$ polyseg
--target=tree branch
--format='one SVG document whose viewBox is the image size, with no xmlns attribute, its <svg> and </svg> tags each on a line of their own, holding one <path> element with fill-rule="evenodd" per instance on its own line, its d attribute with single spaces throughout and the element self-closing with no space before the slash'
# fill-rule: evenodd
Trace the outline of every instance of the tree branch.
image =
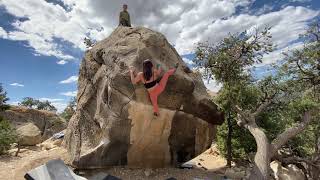
<svg viewBox="0 0 320 180">
<path fill-rule="evenodd" d="M 277 136 L 277 138 L 273 140 L 271 145 L 272 149 L 272 155 L 274 155 L 277 151 L 280 148 L 290 139 L 294 137 L 299 133 L 304 130 L 311 121 L 310 112 L 311 111 L 307 111 L 306 113 L 305 111 L 303 118 L 301 122 L 286 130 L 284 132 Z"/>
<path fill-rule="evenodd" d="M 302 68 L 304 67 L 301 67 L 300 63 L 299 65 L 299 60 L 297 60 L 295 61 L 298 68 L 302 73 L 308 76 L 310 76 L 314 78 L 314 74 L 306 71 Z M 302 58 L 300 54 L 299 53 L 299 57 Z"/>
<path fill-rule="evenodd" d="M 259 106 L 253 114 L 254 118 L 255 117 L 260 113 L 268 106 L 270 105 L 272 101 L 270 100 L 272 99 L 267 99 L 266 101 Z"/>
<path fill-rule="evenodd" d="M 243 110 L 242 110 L 237 104 L 234 108 L 237 113 L 243 118 L 246 119 L 247 116 Z"/>
<path fill-rule="evenodd" d="M 243 126 L 248 129 L 248 124 L 250 124 L 255 123 L 255 119 L 253 115 L 252 117 L 252 114 L 248 112 L 243 110 L 237 105 L 234 108 L 234 109 L 240 117 L 237 118 L 237 123 L 239 126 Z"/>
</svg>

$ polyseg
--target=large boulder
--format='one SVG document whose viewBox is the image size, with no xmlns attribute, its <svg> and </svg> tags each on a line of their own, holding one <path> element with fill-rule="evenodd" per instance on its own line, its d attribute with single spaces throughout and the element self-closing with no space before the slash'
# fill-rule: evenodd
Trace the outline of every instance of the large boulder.
<svg viewBox="0 0 320 180">
<path fill-rule="evenodd" d="M 49 138 L 54 134 L 63 130 L 66 128 L 66 121 L 54 113 L 49 111 L 32 109 L 18 106 L 14 106 L 4 112 L 0 112 L 0 116 L 1 116 L 8 120 L 11 124 L 17 131 L 19 143 L 21 145 L 34 145 L 42 142 Z"/>
<path fill-rule="evenodd" d="M 27 124 L 22 126 L 17 129 L 17 133 L 20 145 L 25 145 L 29 146 L 38 144 L 38 143 L 42 142 L 41 133 L 40 129 L 32 123 L 27 123 Z"/>
<path fill-rule="evenodd" d="M 91 49 L 87 51 L 81 64 L 78 83 L 77 108 L 69 123 L 64 141 L 64 145 L 68 148 L 73 165 L 80 168 L 86 168 L 103 167 L 115 165 L 126 165 L 138 167 L 162 167 L 177 164 L 189 160 L 204 151 L 211 145 L 215 130 L 215 125 L 223 123 L 223 115 L 211 100 L 202 81 L 200 74 L 190 71 L 179 55 L 162 34 L 143 27 L 132 28 L 126 27 L 118 27 L 109 37 L 98 43 Z M 170 77 L 166 89 L 159 97 L 160 117 L 154 117 L 148 93 L 141 83 L 135 86 L 131 84 L 129 73 L 129 66 L 134 66 L 137 71 L 142 71 L 142 63 L 147 58 L 152 59 L 154 64 L 160 64 L 165 72 L 177 63 L 181 64 L 176 73 Z"/>
</svg>

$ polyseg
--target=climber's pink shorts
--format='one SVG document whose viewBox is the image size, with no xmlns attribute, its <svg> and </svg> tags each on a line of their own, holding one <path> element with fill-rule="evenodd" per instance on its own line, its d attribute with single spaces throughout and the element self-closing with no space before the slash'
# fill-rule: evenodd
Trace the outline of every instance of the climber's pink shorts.
<svg viewBox="0 0 320 180">
<path fill-rule="evenodd" d="M 157 101 L 158 100 L 158 96 L 162 93 L 166 86 L 169 76 L 174 74 L 175 70 L 176 69 L 170 69 L 163 75 L 159 83 L 153 87 L 151 91 L 149 91 L 149 95 L 153 106 L 154 112 L 159 113 L 159 109 Z"/>
</svg>

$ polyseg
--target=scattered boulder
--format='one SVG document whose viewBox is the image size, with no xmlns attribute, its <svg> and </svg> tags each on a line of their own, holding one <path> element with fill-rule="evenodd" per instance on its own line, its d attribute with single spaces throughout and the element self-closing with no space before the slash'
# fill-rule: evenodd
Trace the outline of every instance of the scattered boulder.
<svg viewBox="0 0 320 180">
<path fill-rule="evenodd" d="M 86 178 L 76 175 L 70 168 L 66 166 L 62 160 L 58 159 L 54 160 L 51 160 L 49 161 L 45 164 L 34 169 L 30 171 L 24 176 L 26 180 L 87 180 Z"/>
<path fill-rule="evenodd" d="M 65 120 L 64 120 L 54 113 L 49 111 L 41 110 L 31 109 L 24 107 L 14 106 L 4 112 L 0 112 L 0 116 L 1 116 L 8 120 L 13 127 L 17 130 L 20 145 L 34 145 L 42 142 L 49 138 L 56 133 L 61 131 L 66 128 L 66 124 Z"/>
<path fill-rule="evenodd" d="M 32 123 L 28 123 L 22 126 L 17 129 L 17 133 L 18 137 L 19 145 L 25 145 L 30 146 L 35 145 L 41 142 L 42 140 L 41 132 L 39 128 Z"/>
<path fill-rule="evenodd" d="M 91 49 L 87 51 L 81 64 L 78 83 L 77 108 L 75 113 L 70 120 L 64 140 L 64 144 L 70 153 L 70 157 L 74 166 L 81 168 L 105 167 L 115 165 L 127 165 L 137 167 L 163 167 L 178 164 L 189 160 L 209 148 L 215 133 L 215 125 L 221 124 L 224 118 L 217 106 L 211 100 L 202 81 L 200 74 L 181 68 L 187 67 L 178 54 L 162 34 L 143 27 L 130 28 L 126 27 L 118 27 L 108 38 L 97 43 Z M 159 96 L 158 101 L 160 109 L 160 117 L 154 117 L 148 93 L 141 83 L 137 85 L 132 85 L 129 73 L 129 67 L 134 66 L 137 71 L 142 71 L 142 64 L 145 59 L 151 59 L 154 64 L 160 64 L 165 72 L 177 63 L 181 65 L 173 76 L 169 80 L 165 91 Z"/>
<path fill-rule="evenodd" d="M 60 147 L 63 141 L 65 131 L 66 130 L 62 131 L 53 135 L 53 136 L 40 144 L 39 143 L 39 147 L 43 150 L 48 150 L 58 147 Z"/>
<path fill-rule="evenodd" d="M 303 174 L 302 170 L 301 170 L 294 165 L 291 164 L 286 167 L 283 167 L 279 161 L 273 161 L 270 165 L 270 166 L 274 173 L 276 180 L 304 180 L 305 178 L 304 174 Z"/>
</svg>

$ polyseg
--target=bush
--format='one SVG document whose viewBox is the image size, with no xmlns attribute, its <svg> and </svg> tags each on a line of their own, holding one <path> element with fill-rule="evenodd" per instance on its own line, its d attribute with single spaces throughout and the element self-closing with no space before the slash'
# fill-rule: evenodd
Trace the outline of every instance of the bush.
<svg viewBox="0 0 320 180">
<path fill-rule="evenodd" d="M 234 161 L 242 159 L 243 160 L 248 160 L 248 154 L 251 152 L 255 152 L 256 150 L 256 145 L 255 141 L 253 137 L 248 130 L 244 129 L 243 129 L 236 124 L 235 120 L 232 120 L 233 133 L 232 134 L 232 156 Z M 221 126 L 218 126 L 217 137 L 217 146 L 219 150 L 224 157 L 227 157 L 227 144 L 226 140 L 228 135 L 228 128 L 226 120 Z"/>
<path fill-rule="evenodd" d="M 16 142 L 17 137 L 15 131 L 11 126 L 9 122 L 0 116 L 0 155 L 4 153 L 9 149 L 10 149 L 11 144 Z"/>
</svg>

